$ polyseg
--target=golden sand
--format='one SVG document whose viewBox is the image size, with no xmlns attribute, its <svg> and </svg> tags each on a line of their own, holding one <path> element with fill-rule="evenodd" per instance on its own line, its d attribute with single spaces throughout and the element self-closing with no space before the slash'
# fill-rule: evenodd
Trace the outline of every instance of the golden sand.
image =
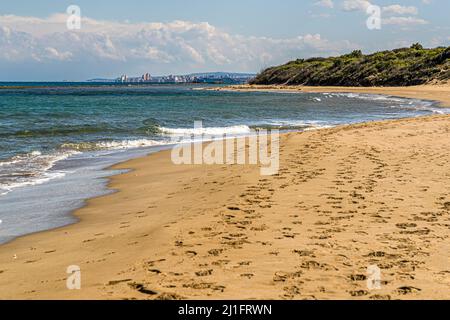
<svg viewBox="0 0 450 320">
<path fill-rule="evenodd" d="M 446 115 L 353 125 L 307 132 L 283 134 L 281 141 L 279 175 L 262 177 L 257 166 L 178 166 L 171 163 L 169 150 L 114 166 L 135 170 L 111 178 L 110 187 L 119 191 L 113 194 L 90 200 L 85 207 L 75 212 L 80 222 L 70 226 L 26 236 L 0 247 L 0 299 L 177 299 L 181 298 L 202 299 L 450 299 L 450 116 Z M 71 264 L 81 267 L 81 290 L 66 289 L 67 269 Z M 375 265 L 381 269 L 381 290 L 369 290 L 367 286 L 367 267 Z M 440 99 L 444 93 L 435 93 L 431 90 L 415 97 Z M 406 90 L 402 96 L 413 96 L 412 90 Z"/>
</svg>

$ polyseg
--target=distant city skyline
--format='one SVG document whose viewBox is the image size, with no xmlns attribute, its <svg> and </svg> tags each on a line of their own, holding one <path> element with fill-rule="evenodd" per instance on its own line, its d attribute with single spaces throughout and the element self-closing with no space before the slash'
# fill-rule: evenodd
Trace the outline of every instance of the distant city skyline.
<svg viewBox="0 0 450 320">
<path fill-rule="evenodd" d="M 255 0 L 221 2 L 201 0 L 183 1 L 179 0 L 155 1 L 130 0 L 126 2 L 99 0 L 60 1 L 42 0 L 38 2 L 29 0 L 2 3 L 0 11 L 0 81 L 48 81 L 67 80 L 80 81 L 92 78 L 114 78 L 124 73 L 138 75 L 147 72 L 156 75 L 225 71 L 255 73 L 266 67 L 283 63 L 293 59 L 320 56 L 340 55 L 359 48 L 365 53 L 407 46 L 420 41 L 425 47 L 450 46 L 450 23 L 447 16 L 450 11 L 450 0 L 312 0 L 308 1 L 286 0 L 278 2 Z M 81 10 L 80 28 L 68 28 L 67 19 L 71 18 L 66 10 L 71 5 L 77 5 Z M 366 25 L 370 17 L 366 11 L 372 5 L 378 6 L 380 15 L 380 27 L 372 30 Z"/>
</svg>

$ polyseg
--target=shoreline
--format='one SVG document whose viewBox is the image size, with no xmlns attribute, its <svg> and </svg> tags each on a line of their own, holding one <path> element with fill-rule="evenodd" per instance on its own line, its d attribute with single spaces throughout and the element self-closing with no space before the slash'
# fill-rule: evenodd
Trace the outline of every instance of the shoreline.
<svg viewBox="0 0 450 320">
<path fill-rule="evenodd" d="M 161 151 L 144 157 L 125 161 L 106 169 L 111 170 L 129 170 L 128 172 L 108 178 L 107 189 L 116 191 L 111 194 L 87 200 L 85 206 L 71 214 L 80 220 L 74 224 L 17 238 L 0 247 L 0 260 L 5 260 L 13 251 L 17 258 L 0 266 L 0 286 L 4 285 L 3 280 L 12 287 L 16 281 L 21 281 L 17 288 L 12 288 L 15 292 L 5 297 L 38 298 L 50 299 L 55 298 L 71 299 L 98 298 L 118 299 L 134 297 L 141 298 L 208 298 L 208 291 L 214 299 L 216 292 L 219 297 L 240 297 L 235 295 L 223 295 L 225 290 L 221 286 L 207 282 L 187 282 L 182 286 L 187 292 L 203 291 L 200 297 L 193 293 L 187 296 L 178 289 L 159 287 L 155 294 L 144 294 L 141 289 L 155 283 L 151 280 L 135 282 L 136 279 L 159 277 L 163 271 L 136 272 L 142 265 L 141 260 L 149 260 L 148 256 L 163 257 L 165 253 L 176 257 L 182 253 L 173 254 L 172 248 L 193 252 L 186 256 L 194 261 L 198 253 L 190 248 L 196 244 L 185 245 L 184 237 L 191 239 L 196 237 L 179 231 L 192 227 L 186 223 L 174 231 L 174 225 L 184 223 L 178 219 L 184 217 L 183 210 L 196 206 L 195 191 L 186 191 L 194 188 L 189 184 L 196 185 L 199 198 L 208 203 L 210 209 L 220 215 L 223 207 L 207 201 L 210 190 L 205 190 L 205 183 L 214 186 L 223 184 L 223 190 L 212 192 L 222 201 L 235 197 L 238 189 L 245 193 L 248 185 L 262 180 L 258 177 L 258 168 L 247 166 L 243 169 L 235 166 L 210 166 L 206 167 L 190 166 L 175 166 L 170 164 L 169 151 Z M 63 256 L 72 255 L 74 261 L 78 259 L 82 270 L 86 267 L 96 276 L 88 276 L 88 288 L 80 291 L 69 291 L 63 287 L 65 270 L 59 270 L 57 278 L 47 271 L 44 277 L 49 284 L 40 285 L 29 276 L 21 276 L 25 270 L 36 275 L 36 268 L 42 271 L 45 266 L 62 265 L 54 254 L 63 250 Z M 327 136 L 326 132 L 337 133 L 373 127 L 387 127 L 393 123 L 426 123 L 434 119 L 442 119 L 448 122 L 448 116 L 428 116 L 424 117 L 381 121 L 334 127 L 317 134 Z M 316 135 L 316 131 L 302 133 L 288 133 L 282 136 L 283 142 Z M 245 246 L 247 239 L 227 240 L 234 249 Z M 148 200 L 138 194 L 146 194 L 156 186 L 160 188 Z M 191 204 L 179 208 L 179 201 L 171 201 L 173 197 L 183 199 Z M 450 100 L 442 99 L 441 95 L 448 92 L 440 90 L 438 97 L 445 106 Z M 209 270 L 199 270 L 200 277 L 210 277 Z M 61 246 L 58 241 L 52 240 L 54 236 L 64 240 L 68 247 Z M 206 213 L 202 211 L 188 216 L 192 220 Z M 48 291 L 32 291 L 33 284 L 37 287 L 44 287 Z M 115 231 L 108 236 L 100 230 L 110 230 L 113 225 Z M 157 264 L 157 259 L 143 263 L 152 267 Z M 302 88 L 303 92 L 330 92 L 328 88 L 317 89 L 325 91 L 306 91 Z M 219 177 L 228 178 L 232 175 L 231 183 L 223 182 Z M 179 238 L 173 247 L 167 244 L 172 240 Z M 90 270 L 89 264 L 97 265 L 96 270 Z M 255 90 L 281 90 L 277 89 L 259 88 Z M 28 242 L 40 244 L 31 248 Z M 167 217 L 167 213 L 173 211 L 175 215 Z M 112 260 L 107 267 L 103 264 L 108 260 Z M 254 278 L 249 273 L 244 279 Z M 175 277 L 168 272 L 166 278 Z M 117 257 L 117 251 L 121 251 L 121 257 Z M 214 254 L 213 257 L 219 257 L 222 253 Z M 125 232 L 130 227 L 134 232 Z M 109 248 L 120 249 L 109 252 Z M 159 245 L 164 249 L 155 250 Z M 231 280 L 235 287 L 239 284 Z M 220 250 L 212 247 L 210 251 Z M 207 233 L 215 230 L 203 230 Z M 232 90 L 248 90 L 240 88 Z M 282 143 L 282 149 L 287 145 Z M 246 214 L 256 214 L 250 211 Z"/>
<path fill-rule="evenodd" d="M 18 192 L 21 197 L 26 197 L 30 195 L 38 194 L 42 195 L 46 192 L 52 194 L 60 199 L 61 195 L 56 188 L 60 187 L 74 186 L 81 179 L 87 179 L 88 183 L 87 188 L 90 192 L 78 189 L 71 197 L 61 199 L 68 204 L 68 207 L 62 207 L 57 211 L 52 211 L 60 221 L 44 228 L 38 229 L 10 238 L 6 241 L 0 242 L 0 247 L 23 237 L 73 225 L 81 222 L 76 215 L 76 211 L 86 206 L 88 200 L 114 193 L 118 191 L 109 187 L 110 178 L 117 175 L 120 175 L 122 170 L 114 170 L 114 166 L 122 164 L 133 159 L 149 156 L 151 154 L 170 149 L 171 145 L 167 145 L 156 145 L 151 147 L 133 148 L 124 152 L 120 150 L 110 150 L 109 160 L 101 159 L 107 163 L 99 164 L 93 164 L 89 158 L 91 156 L 81 158 L 84 164 L 78 166 L 71 172 L 66 172 L 64 177 L 49 180 L 46 184 L 38 184 L 27 186 L 25 189 L 13 190 L 15 198 Z M 83 178 L 79 178 L 79 171 L 82 170 Z M 102 154 L 97 154 L 97 158 L 105 156 Z M 87 151 L 88 155 L 94 151 Z M 18 211 L 20 210 L 14 207 L 14 210 Z M 6 193 L 5 197 L 10 196 Z M 67 159 L 61 161 L 67 161 Z"/>
<path fill-rule="evenodd" d="M 355 93 L 376 94 L 399 97 L 433 101 L 437 101 L 441 107 L 450 107 L 450 84 L 440 84 L 438 85 L 427 85 L 407 87 L 343 87 L 321 86 L 316 87 L 308 86 L 296 86 L 274 85 L 239 85 L 227 86 L 219 88 L 203 88 L 203 90 L 214 91 L 247 92 L 269 92 L 273 91 L 284 92 L 290 92 L 321 93 Z"/>
<path fill-rule="evenodd" d="M 192 90 L 197 91 L 205 90 L 208 91 L 226 91 L 261 92 L 288 92 L 292 93 L 307 92 L 340 92 L 344 93 L 344 89 L 352 90 L 369 89 L 369 90 L 384 89 L 385 88 L 358 88 L 336 87 L 314 87 L 292 86 L 264 86 L 242 85 L 230 85 L 232 86 L 210 87 L 204 87 L 192 88 Z M 83 198 L 83 204 L 77 206 L 76 208 L 68 210 L 65 214 L 71 220 L 75 219 L 77 221 L 68 222 L 42 230 L 35 231 L 18 236 L 0 244 L 0 246 L 8 243 L 22 237 L 63 227 L 79 223 L 79 220 L 76 215 L 76 211 L 85 206 L 87 200 L 95 198 L 100 195 L 96 194 L 95 195 L 89 196 Z M 114 166 L 124 163 L 137 156 L 129 156 L 125 159 L 111 164 L 100 170 L 103 172 L 114 171 Z M 105 187 L 98 193 L 108 194 L 114 190 L 109 189 L 108 182 L 110 177 L 120 174 L 121 173 L 110 173 L 103 178 L 106 180 Z M 425 100 L 419 97 L 414 98 L 432 102 L 437 106 L 442 106 L 443 101 L 431 100 Z M 145 157 L 156 151 L 149 150 L 147 153 L 140 151 L 138 152 L 141 153 L 138 157 Z M 155 150 L 160 149 L 162 150 L 170 148 L 170 144 L 163 146 L 154 146 Z M 296 132 L 296 131 L 289 130 L 285 132 Z M 386 95 L 383 93 L 377 93 L 381 95 Z M 297 132 L 303 132 L 302 130 Z M 336 125 L 330 126 L 335 127 Z"/>
</svg>

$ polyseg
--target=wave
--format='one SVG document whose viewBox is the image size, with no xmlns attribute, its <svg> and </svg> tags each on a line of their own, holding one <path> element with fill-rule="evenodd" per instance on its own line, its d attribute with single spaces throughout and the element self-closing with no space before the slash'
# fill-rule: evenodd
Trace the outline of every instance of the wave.
<svg viewBox="0 0 450 320">
<path fill-rule="evenodd" d="M 238 135 L 251 133 L 251 128 L 246 125 L 235 125 L 237 126 L 221 127 L 216 127 L 194 128 L 169 128 L 161 127 L 160 130 L 163 134 L 179 136 L 190 135 L 224 135 L 222 134 Z"/>
<path fill-rule="evenodd" d="M 407 98 L 402 98 L 396 97 L 377 94 L 373 94 L 353 93 L 330 93 L 324 92 L 326 93 L 319 93 L 322 95 L 328 98 L 337 97 L 341 97 L 357 99 L 365 100 L 380 101 L 405 102 L 411 100 Z"/>
<path fill-rule="evenodd" d="M 239 125 L 224 127 L 187 128 L 171 128 L 161 127 L 160 129 L 161 133 L 171 136 L 181 136 L 204 135 L 218 136 L 223 135 L 246 135 L 258 130 L 271 130 L 276 129 L 281 131 L 290 130 L 298 130 L 313 129 L 329 127 L 331 124 L 321 121 L 302 121 L 280 120 L 278 121 L 266 121 L 262 123 L 258 123 L 249 125 Z"/>
<path fill-rule="evenodd" d="M 51 171 L 55 164 L 79 152 L 72 150 L 69 151 L 59 151 L 49 154 L 43 154 L 39 151 L 33 151 L 29 153 L 17 155 L 7 160 L 0 161 L 0 195 L 4 195 L 17 188 L 27 186 L 41 184 L 56 178 L 61 178 L 67 173 L 62 171 Z"/>
<path fill-rule="evenodd" d="M 110 133 L 114 133 L 127 132 L 123 129 L 110 127 L 111 126 L 98 124 L 96 125 L 67 126 L 44 128 L 40 129 L 22 130 L 17 131 L 8 133 L 1 133 L 0 137 L 22 137 L 27 138 L 34 137 L 57 136 L 69 136 L 77 134 L 88 134 L 103 133 L 107 132 Z"/>
<path fill-rule="evenodd" d="M 405 110 L 418 111 L 432 112 L 434 114 L 449 114 L 450 112 L 450 108 L 446 108 L 437 106 L 435 102 L 431 102 L 415 100 L 411 102 L 407 105 L 401 105 L 401 108 Z"/>
<path fill-rule="evenodd" d="M 0 161 L 0 196 L 4 195 L 17 188 L 41 184 L 51 180 L 61 178 L 65 176 L 67 172 L 53 169 L 58 162 L 68 159 L 69 157 L 89 151 L 112 150 L 120 150 L 156 146 L 170 144 L 166 141 L 160 141 L 145 139 L 94 142 L 74 143 L 68 143 L 64 144 L 56 151 L 46 154 L 39 151 L 34 151 L 24 154 L 20 154 L 6 160 Z"/>
<path fill-rule="evenodd" d="M 163 145 L 167 144 L 167 142 L 148 139 L 130 139 L 132 140 L 109 141 L 92 142 L 70 143 L 66 143 L 61 146 L 62 149 L 81 151 L 86 151 L 109 150 L 120 150 L 147 147 Z"/>
<path fill-rule="evenodd" d="M 412 98 L 405 98 L 375 94 L 346 93 L 320 93 L 327 98 L 338 97 L 343 97 L 364 100 L 379 101 L 392 102 L 397 104 L 389 106 L 390 108 L 394 108 L 406 110 L 411 111 L 419 111 L 430 112 L 434 114 L 450 114 L 450 108 L 445 108 L 436 106 L 436 102 L 427 100 L 416 99 Z"/>
<path fill-rule="evenodd" d="M 272 120 L 262 124 L 251 125 L 251 128 L 256 130 L 261 129 L 271 130 L 276 129 L 282 131 L 301 131 L 317 129 L 326 128 L 333 126 L 334 124 L 330 122 L 324 121 L 318 121 L 310 120 L 312 121 L 290 120 Z"/>
</svg>

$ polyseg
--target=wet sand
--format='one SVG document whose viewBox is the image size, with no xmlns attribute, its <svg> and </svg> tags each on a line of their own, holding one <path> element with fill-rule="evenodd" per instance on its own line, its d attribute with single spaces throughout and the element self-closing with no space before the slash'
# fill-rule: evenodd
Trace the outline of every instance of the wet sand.
<svg viewBox="0 0 450 320">
<path fill-rule="evenodd" d="M 281 136 L 280 172 L 273 176 L 261 176 L 258 166 L 223 165 L 183 166 L 172 164 L 169 150 L 114 166 L 119 169 L 132 168 L 131 172 L 111 178 L 110 187 L 121 191 L 114 194 L 89 200 L 87 206 L 75 212 L 80 222 L 70 226 L 26 236 L 0 247 L 0 299 L 348 299 L 450 299 L 450 115 L 359 124 L 301 133 L 291 133 Z M 66 286 L 67 268 L 70 264 L 81 267 L 81 290 L 68 290 Z M 367 286 L 367 267 L 377 265 L 381 271 L 381 290 L 369 290 Z"/>
</svg>

